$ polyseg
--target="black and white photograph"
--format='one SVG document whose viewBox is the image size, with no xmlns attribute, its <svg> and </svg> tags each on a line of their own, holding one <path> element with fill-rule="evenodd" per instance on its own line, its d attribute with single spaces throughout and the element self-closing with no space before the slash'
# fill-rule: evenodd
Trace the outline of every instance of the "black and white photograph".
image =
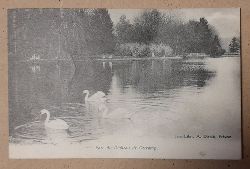
<svg viewBox="0 0 250 169">
<path fill-rule="evenodd" d="M 84 8 L 15 8 L 8 10 L 8 84 L 9 126 L 9 158 L 15 159 L 74 158 L 139 158 L 162 159 L 241 159 L 241 63 L 240 8 L 194 8 L 172 9 L 126 9 Z"/>
</svg>

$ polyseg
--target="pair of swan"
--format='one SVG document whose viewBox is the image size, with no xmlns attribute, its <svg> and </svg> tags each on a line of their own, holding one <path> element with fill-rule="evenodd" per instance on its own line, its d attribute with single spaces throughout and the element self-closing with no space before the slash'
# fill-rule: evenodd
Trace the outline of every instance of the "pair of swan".
<svg viewBox="0 0 250 169">
<path fill-rule="evenodd" d="M 85 103 L 88 102 L 99 102 L 101 103 L 98 108 L 98 111 L 102 112 L 102 117 L 107 119 L 131 119 L 131 117 L 133 114 L 125 109 L 121 108 L 118 108 L 110 112 L 105 104 L 103 104 L 106 100 L 105 95 L 106 94 L 100 91 L 97 92 L 90 97 L 89 96 L 89 92 L 88 90 L 84 90 L 83 93 L 86 94 L 85 99 Z M 69 126 L 64 120 L 60 119 L 50 120 L 50 113 L 48 110 L 44 109 L 40 110 L 41 114 L 46 114 L 46 119 L 44 122 L 45 127 L 49 128 L 54 129 L 66 130 L 69 129 Z"/>
<path fill-rule="evenodd" d="M 44 109 L 43 109 L 40 111 L 41 115 L 46 114 L 46 120 L 44 122 L 45 127 L 52 129 L 65 130 L 69 129 L 69 126 L 64 120 L 60 119 L 50 120 L 50 112 L 48 110 Z M 90 101 L 91 102 L 104 102 L 106 100 L 105 95 L 103 92 L 99 91 L 90 97 L 89 96 L 89 92 L 88 90 L 84 90 L 83 93 L 86 94 L 85 99 L 85 103 Z"/>
<path fill-rule="evenodd" d="M 133 115 L 132 113 L 127 111 L 127 110 L 122 108 L 118 108 L 110 112 L 109 111 L 106 105 L 102 104 L 101 104 L 98 109 L 98 110 L 102 112 L 102 118 L 109 119 L 127 119 L 131 120 L 132 115 Z M 41 109 L 41 114 L 46 114 L 46 120 L 44 122 L 45 127 L 52 129 L 61 130 L 65 130 L 69 129 L 69 126 L 64 120 L 60 119 L 50 120 L 50 112 L 48 110 L 44 109 L 42 111 Z"/>
</svg>

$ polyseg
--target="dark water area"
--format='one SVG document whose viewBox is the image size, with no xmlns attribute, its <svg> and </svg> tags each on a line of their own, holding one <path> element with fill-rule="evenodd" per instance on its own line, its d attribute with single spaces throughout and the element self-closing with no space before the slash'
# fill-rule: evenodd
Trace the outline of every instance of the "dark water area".
<svg viewBox="0 0 250 169">
<path fill-rule="evenodd" d="M 45 140 L 49 137 L 59 138 L 58 134 L 62 137 L 71 141 L 81 141 L 91 139 L 97 139 L 105 135 L 120 133 L 131 135 L 130 130 L 135 129 L 138 135 L 155 135 L 159 137 L 168 137 L 176 132 L 183 133 L 187 132 L 187 126 L 189 126 L 190 132 L 195 131 L 215 129 L 231 134 L 237 133 L 238 129 L 228 131 L 226 127 L 235 125 L 240 128 L 239 121 L 228 124 L 226 123 L 232 118 L 240 116 L 239 111 L 240 101 L 234 101 L 240 98 L 239 62 L 239 58 L 208 58 L 210 59 L 188 60 L 152 60 L 104 62 L 100 61 L 76 62 L 76 65 L 68 61 L 26 63 L 28 62 L 19 63 L 9 62 L 9 124 L 10 136 L 14 138 L 20 138 L 26 140 Z M 102 90 L 106 94 L 107 100 L 107 107 L 111 110 L 122 108 L 136 113 L 134 117 L 132 126 L 129 122 L 109 120 L 104 121 L 98 112 L 90 111 L 84 103 L 84 97 L 83 90 L 90 90 L 90 95 Z M 41 109 L 48 109 L 51 113 L 51 119 L 58 118 L 65 120 L 70 126 L 69 131 L 62 133 L 54 133 L 45 129 L 43 123 L 44 117 L 39 114 Z M 214 116 L 218 120 L 207 124 L 207 120 L 216 119 L 211 116 Z M 229 119 L 224 119 L 231 112 Z M 228 100 L 228 94 L 231 95 L 231 100 Z M 227 105 L 226 109 L 221 108 Z"/>
</svg>

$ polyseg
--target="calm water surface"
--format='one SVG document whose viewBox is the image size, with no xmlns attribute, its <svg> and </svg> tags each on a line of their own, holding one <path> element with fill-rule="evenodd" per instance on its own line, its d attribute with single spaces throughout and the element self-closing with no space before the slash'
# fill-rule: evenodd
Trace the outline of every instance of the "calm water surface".
<svg viewBox="0 0 250 169">
<path fill-rule="evenodd" d="M 64 61 L 33 63 L 10 63 L 9 68 L 9 115 L 10 135 L 16 142 L 35 142 L 52 143 L 63 140 L 71 142 L 80 142 L 86 140 L 100 139 L 104 136 L 111 135 L 117 136 L 140 137 L 151 137 L 172 138 L 177 135 L 197 133 L 210 134 L 220 134 L 231 135 L 234 137 L 240 137 L 240 58 L 210 58 L 201 60 L 161 60 L 104 62 L 100 61 L 82 62 L 77 62 L 75 67 L 71 62 Z M 88 89 L 91 95 L 98 91 L 103 91 L 107 96 L 107 101 L 106 105 L 110 111 L 117 111 L 119 108 L 133 113 L 131 120 L 125 119 L 103 119 L 101 113 L 94 108 L 91 109 L 84 104 L 84 96 L 82 91 Z M 70 126 L 68 131 L 52 131 L 45 128 L 43 122 L 45 117 L 40 115 L 39 111 L 45 108 L 51 112 L 51 119 L 60 118 L 66 121 Z"/>
</svg>

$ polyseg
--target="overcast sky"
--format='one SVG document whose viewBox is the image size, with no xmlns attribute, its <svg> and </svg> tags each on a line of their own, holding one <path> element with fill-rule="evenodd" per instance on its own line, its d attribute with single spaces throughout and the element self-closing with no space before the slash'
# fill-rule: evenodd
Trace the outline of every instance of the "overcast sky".
<svg viewBox="0 0 250 169">
<path fill-rule="evenodd" d="M 238 8 L 190 8 L 188 9 L 167 10 L 159 10 L 162 12 L 170 12 L 175 13 L 183 18 L 184 21 L 193 20 L 199 20 L 200 17 L 205 17 L 208 21 L 208 23 L 214 26 L 222 39 L 229 39 L 233 37 L 234 36 L 239 36 L 240 32 L 240 9 Z M 143 10 L 141 9 L 109 9 L 109 12 L 112 20 L 115 24 L 118 22 L 121 15 L 126 15 L 127 19 L 133 20 L 134 17 L 139 15 Z"/>
</svg>

